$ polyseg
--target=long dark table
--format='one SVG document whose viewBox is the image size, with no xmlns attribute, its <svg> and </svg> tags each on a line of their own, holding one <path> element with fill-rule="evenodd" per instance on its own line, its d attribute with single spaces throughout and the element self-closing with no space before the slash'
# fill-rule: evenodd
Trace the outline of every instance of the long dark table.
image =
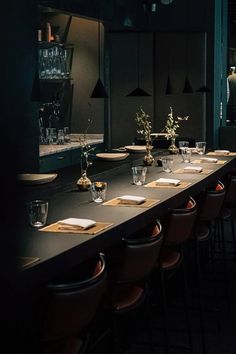
<svg viewBox="0 0 236 354">
<path fill-rule="evenodd" d="M 90 192 L 79 192 L 76 187 L 75 181 L 69 183 L 60 190 L 53 188 L 53 183 L 49 186 L 42 186 L 24 187 L 24 195 L 26 199 L 45 198 L 49 200 L 49 211 L 47 225 L 64 218 L 73 217 L 87 218 L 105 222 L 110 222 L 114 225 L 96 235 L 61 233 L 41 232 L 30 227 L 27 219 L 26 210 L 22 210 L 19 257 L 39 257 L 38 261 L 19 271 L 18 279 L 20 288 L 28 289 L 43 285 L 71 267 L 82 262 L 100 251 L 105 253 L 107 249 L 121 240 L 123 236 L 131 234 L 155 219 L 161 219 L 166 215 L 168 208 L 179 207 L 189 195 L 194 196 L 227 174 L 235 165 L 234 156 L 218 157 L 219 160 L 226 160 L 226 164 L 205 163 L 200 165 L 213 171 L 206 175 L 200 173 L 196 174 L 183 174 L 165 173 L 156 164 L 148 168 L 146 183 L 150 182 L 160 177 L 175 178 L 192 183 L 186 189 L 169 189 L 149 188 L 142 186 L 136 186 L 132 184 L 131 166 L 139 164 L 143 161 L 131 156 L 128 161 L 120 163 L 113 163 L 109 169 L 109 162 L 98 161 L 94 162 L 99 166 L 97 174 L 92 176 L 91 180 L 102 180 L 108 182 L 107 200 L 126 194 L 145 196 L 146 198 L 159 199 L 160 203 L 149 208 L 104 206 L 91 201 Z M 184 167 L 181 157 L 173 154 L 174 161 L 173 170 Z"/>
</svg>

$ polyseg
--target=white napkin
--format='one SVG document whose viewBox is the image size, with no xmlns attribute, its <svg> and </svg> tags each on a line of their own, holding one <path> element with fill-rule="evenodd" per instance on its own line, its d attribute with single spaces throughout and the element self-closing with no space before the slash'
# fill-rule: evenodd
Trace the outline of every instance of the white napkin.
<svg viewBox="0 0 236 354">
<path fill-rule="evenodd" d="M 120 197 L 116 198 L 119 200 L 120 200 L 121 203 L 126 204 L 132 204 L 134 205 L 143 203 L 146 199 L 145 197 L 135 196 L 129 195 L 125 195 Z"/>
<path fill-rule="evenodd" d="M 96 221 L 88 219 L 72 218 L 68 218 L 63 220 L 58 221 L 59 227 L 61 229 L 65 229 L 80 230 L 84 230 L 89 228 L 95 225 L 96 223 Z"/>
<path fill-rule="evenodd" d="M 216 154 L 223 155 L 227 155 L 231 152 L 228 150 L 214 150 L 215 155 Z"/>
<path fill-rule="evenodd" d="M 180 180 L 176 179 L 160 178 L 155 181 L 156 183 L 156 185 L 172 185 L 176 186 L 180 184 Z"/>
<path fill-rule="evenodd" d="M 218 159 L 216 158 L 201 158 L 201 161 L 204 162 L 217 163 Z"/>
<path fill-rule="evenodd" d="M 186 172 L 193 173 L 198 173 L 202 172 L 203 168 L 202 167 L 198 167 L 188 166 L 184 168 L 185 173 Z"/>
</svg>

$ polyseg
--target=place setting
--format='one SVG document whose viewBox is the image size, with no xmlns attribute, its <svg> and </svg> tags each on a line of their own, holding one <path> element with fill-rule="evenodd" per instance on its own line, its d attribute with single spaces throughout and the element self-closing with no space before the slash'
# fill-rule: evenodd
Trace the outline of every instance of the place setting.
<svg viewBox="0 0 236 354">
<path fill-rule="evenodd" d="M 148 208 L 155 205 L 159 203 L 161 201 L 158 199 L 153 199 L 147 198 L 143 196 L 137 195 L 122 195 L 124 196 L 119 196 L 112 199 L 103 203 L 102 205 L 109 206 L 131 207 L 135 207 Z M 133 168 L 132 166 L 132 171 L 133 185 L 138 186 L 138 187 L 145 186 L 146 179 L 147 167 L 143 166 L 134 166 Z"/>
<path fill-rule="evenodd" d="M 112 223 L 104 222 L 98 222 L 94 220 L 83 218 L 76 218 L 72 217 L 74 218 L 67 218 L 56 222 L 40 229 L 39 231 L 54 232 L 65 233 L 82 234 L 86 234 L 93 235 L 104 230 L 113 225 Z"/>
<path fill-rule="evenodd" d="M 213 156 L 236 156 L 236 152 L 231 152 L 228 150 L 222 149 L 218 150 L 220 149 L 212 151 L 211 151 L 206 154 L 206 155 Z"/>
<path fill-rule="evenodd" d="M 166 178 L 162 178 L 162 177 L 149 183 L 145 185 L 145 187 L 154 188 L 160 188 L 164 189 L 168 188 L 173 189 L 183 189 L 191 185 L 191 183 L 189 182 L 185 182 L 178 179 Z"/>
</svg>

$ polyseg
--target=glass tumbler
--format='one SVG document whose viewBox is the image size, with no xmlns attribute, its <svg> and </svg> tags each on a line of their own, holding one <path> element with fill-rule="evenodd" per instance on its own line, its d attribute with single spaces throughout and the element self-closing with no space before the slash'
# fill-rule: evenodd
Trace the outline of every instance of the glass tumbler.
<svg viewBox="0 0 236 354">
<path fill-rule="evenodd" d="M 201 155 L 205 154 L 206 144 L 206 142 L 196 142 L 196 149 L 198 154 Z"/>
<path fill-rule="evenodd" d="M 48 213 L 48 202 L 43 200 L 32 200 L 34 201 L 30 201 L 27 205 L 29 219 L 30 225 L 36 228 L 38 228 L 42 227 L 46 224 Z"/>
<path fill-rule="evenodd" d="M 91 193 L 92 199 L 94 202 L 99 203 L 104 202 L 106 198 L 107 184 L 106 182 L 93 182 L 91 185 L 90 189 Z"/>
<path fill-rule="evenodd" d="M 133 183 L 138 186 L 143 185 L 145 184 L 147 169 L 147 167 L 139 166 L 135 166 L 137 167 L 132 167 L 133 179 Z"/>
</svg>

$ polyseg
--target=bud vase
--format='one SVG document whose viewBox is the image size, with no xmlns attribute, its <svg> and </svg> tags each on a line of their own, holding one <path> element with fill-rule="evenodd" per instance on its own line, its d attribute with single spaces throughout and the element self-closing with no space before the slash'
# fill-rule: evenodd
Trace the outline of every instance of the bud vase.
<svg viewBox="0 0 236 354">
<path fill-rule="evenodd" d="M 171 143 L 168 149 L 170 153 L 175 154 L 177 154 L 179 150 L 176 145 L 175 143 L 176 137 L 177 136 L 173 136 L 172 138 L 171 136 Z"/>
<path fill-rule="evenodd" d="M 92 183 L 90 179 L 87 177 L 87 173 L 85 169 L 84 172 L 83 170 L 80 178 L 79 178 L 77 182 L 77 186 L 80 191 L 87 191 L 89 190 Z"/>
<path fill-rule="evenodd" d="M 148 142 L 146 146 L 146 149 L 147 153 L 144 157 L 143 159 L 144 165 L 149 166 L 153 165 L 154 161 L 154 158 L 151 153 L 151 149 L 152 147 L 149 142 Z"/>
</svg>

